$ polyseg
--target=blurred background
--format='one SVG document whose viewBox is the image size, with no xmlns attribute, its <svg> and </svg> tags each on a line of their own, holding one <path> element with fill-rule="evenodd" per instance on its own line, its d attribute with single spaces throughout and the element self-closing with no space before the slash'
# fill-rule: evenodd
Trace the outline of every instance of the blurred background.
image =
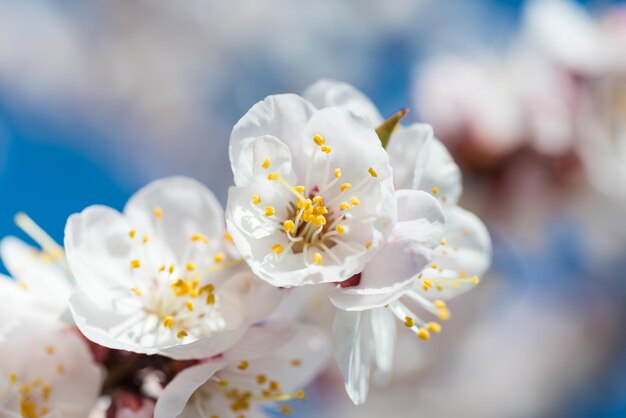
<svg viewBox="0 0 626 418">
<path fill-rule="evenodd" d="M 66 217 L 94 203 L 121 208 L 129 195 L 148 181 L 177 173 L 202 180 L 224 202 L 232 178 L 226 150 L 231 127 L 251 105 L 270 94 L 300 91 L 323 76 L 349 82 L 369 95 L 385 116 L 408 105 L 409 120 L 433 123 L 436 135 L 448 145 L 464 172 L 463 205 L 477 213 L 488 225 L 494 242 L 494 267 L 474 292 L 450 304 L 455 316 L 441 336 L 423 344 L 410 335 L 400 335 L 396 377 L 390 386 L 373 390 L 365 407 L 351 407 L 336 372 L 331 369 L 311 390 L 311 395 L 295 416 L 356 417 L 626 417 L 626 193 L 626 7 L 614 1 L 518 0 L 318 0 L 313 2 L 232 0 L 227 2 L 126 0 L 0 0 L 0 236 L 21 235 L 12 222 L 16 211 L 25 211 L 60 242 Z"/>
</svg>

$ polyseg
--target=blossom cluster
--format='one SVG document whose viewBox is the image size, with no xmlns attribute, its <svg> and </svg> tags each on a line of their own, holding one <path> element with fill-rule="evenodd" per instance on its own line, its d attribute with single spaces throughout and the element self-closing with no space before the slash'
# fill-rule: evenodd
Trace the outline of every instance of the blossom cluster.
<svg viewBox="0 0 626 418">
<path fill-rule="evenodd" d="M 0 409 L 2 416 L 32 418 L 50 417 L 83 418 L 104 408 L 107 417 L 218 417 L 249 418 L 278 413 L 290 415 L 306 397 L 305 387 L 326 368 L 331 352 L 345 381 L 347 394 L 356 405 L 366 401 L 372 369 L 379 383 L 391 379 L 397 323 L 423 341 L 442 331 L 442 322 L 452 318 L 446 301 L 472 288 L 490 265 L 491 243 L 487 229 L 476 216 L 458 205 L 462 189 L 460 170 L 428 124 L 400 125 L 405 109 L 385 120 L 367 97 L 348 84 L 322 79 L 302 93 L 271 96 L 253 106 L 232 129 L 229 152 L 234 179 L 224 210 L 208 188 L 190 178 L 174 177 L 153 181 L 133 195 L 121 212 L 105 206 L 91 206 L 67 219 L 63 246 L 58 245 L 25 214 L 18 214 L 15 222 L 41 246 L 36 249 L 10 236 L 1 242 L 2 261 L 13 277 L 0 277 L 0 311 L 5 319 L 0 326 Z M 307 299 L 320 296 L 337 310 L 331 332 L 301 320 Z"/>
</svg>

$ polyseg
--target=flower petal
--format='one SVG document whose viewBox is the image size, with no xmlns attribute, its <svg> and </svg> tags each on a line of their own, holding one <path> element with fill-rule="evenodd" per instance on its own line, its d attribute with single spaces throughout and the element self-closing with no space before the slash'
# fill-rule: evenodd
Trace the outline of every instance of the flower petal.
<svg viewBox="0 0 626 418">
<path fill-rule="evenodd" d="M 335 360 L 344 378 L 347 394 L 356 406 L 364 403 L 369 389 L 370 362 L 371 350 L 369 345 L 370 339 L 370 327 L 367 323 L 367 313 L 361 312 L 351 312 L 338 310 L 333 325 L 333 343 Z"/>
<path fill-rule="evenodd" d="M 330 297 L 333 304 L 341 309 L 350 310 L 362 310 L 383 306 L 398 298 L 413 285 L 417 275 L 430 261 L 432 256 L 431 250 L 439 244 L 444 233 L 445 224 L 443 211 L 437 200 L 425 192 L 412 190 L 400 190 L 396 192 L 398 212 L 398 222 L 389 240 L 366 266 L 361 275 L 360 284 L 346 288 L 335 288 Z"/>
<path fill-rule="evenodd" d="M 369 311 L 372 337 L 373 351 L 376 364 L 376 370 L 374 376 L 375 382 L 379 385 L 384 385 L 390 382 L 392 375 L 394 360 L 396 336 L 396 319 L 388 309 L 384 308 L 377 308 Z"/>
<path fill-rule="evenodd" d="M 294 156 L 295 167 L 299 166 L 298 156 L 302 132 L 303 128 L 316 110 L 310 103 L 299 96 L 293 94 L 272 95 L 254 105 L 237 123 L 234 127 L 230 138 L 229 155 L 236 185 L 244 185 L 250 181 L 250 161 L 244 150 L 254 138 L 264 136 L 273 136 L 287 145 Z"/>
<path fill-rule="evenodd" d="M 272 322 L 250 327 L 239 341 L 224 354 L 224 358 L 229 361 L 246 360 L 254 359 L 272 354 L 276 349 L 288 343 L 296 336 L 298 328 L 294 322 L 282 321 L 280 322 Z"/>
<path fill-rule="evenodd" d="M 129 289 L 128 281 L 129 261 L 132 257 L 132 247 L 127 233 L 132 229 L 131 225 L 123 215 L 115 210 L 104 206 L 90 206 L 80 213 L 73 215 L 68 219 L 65 230 L 65 247 L 68 263 L 79 287 L 88 295 L 96 305 L 108 309 L 112 308 L 112 302 L 118 294 L 120 288 Z"/>
<path fill-rule="evenodd" d="M 394 185 L 396 189 L 410 189 L 421 182 L 423 173 L 427 165 L 427 161 L 429 157 L 431 144 L 434 140 L 432 126 L 425 124 L 414 124 L 407 127 L 402 127 L 393 133 L 387 148 L 389 155 L 394 177 Z"/>
<path fill-rule="evenodd" d="M 446 230 L 445 234 L 446 244 L 434 250 L 433 262 L 437 264 L 437 269 L 427 268 L 423 273 L 424 277 L 434 279 L 445 279 L 440 283 L 444 284 L 443 290 L 422 292 L 421 287 L 416 288 L 428 299 L 450 299 L 474 287 L 475 283 L 466 279 L 476 276 L 480 276 L 486 272 L 491 263 L 492 249 L 490 236 L 483 222 L 474 214 L 457 206 L 446 207 L 445 213 L 446 217 Z M 453 287 L 454 279 L 465 278 L 466 282 L 457 282 Z M 445 281 L 452 278 L 452 281 Z"/>
<path fill-rule="evenodd" d="M 452 204 L 456 204 L 462 192 L 462 180 L 461 171 L 444 145 L 434 137 L 428 149 L 428 155 L 426 158 L 426 165 L 421 176 L 417 175 L 414 180 L 413 188 L 425 191 L 431 193 L 437 189 L 436 195 L 441 198 L 443 203 Z"/>
<path fill-rule="evenodd" d="M 223 209 L 211 191 L 202 184 L 193 179 L 185 177 L 169 177 L 152 182 L 135 193 L 127 203 L 124 209 L 124 213 L 135 228 L 145 231 L 150 235 L 155 234 L 159 235 L 160 241 L 164 242 L 176 259 L 182 262 L 184 254 L 189 245 L 192 236 L 199 233 L 211 239 L 221 238 L 224 228 Z M 159 210 L 159 215 L 155 216 L 155 210 Z"/>
<path fill-rule="evenodd" d="M 158 398 L 155 408 L 155 418 L 173 418 L 179 416 L 184 409 L 194 392 L 205 383 L 218 371 L 225 366 L 225 362 L 210 362 L 190 367 L 177 374 L 175 378 L 168 384 Z"/>
<path fill-rule="evenodd" d="M 369 98 L 350 84 L 329 79 L 321 79 L 310 86 L 303 92 L 303 97 L 308 100 L 319 109 L 330 107 L 338 107 L 345 108 L 365 118 L 374 126 L 378 126 L 383 122 L 383 118 Z"/>
</svg>

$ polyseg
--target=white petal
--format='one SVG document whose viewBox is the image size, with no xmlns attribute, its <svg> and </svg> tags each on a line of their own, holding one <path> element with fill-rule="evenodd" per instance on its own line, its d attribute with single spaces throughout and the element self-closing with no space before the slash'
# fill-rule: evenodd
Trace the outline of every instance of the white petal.
<svg viewBox="0 0 626 418">
<path fill-rule="evenodd" d="M 316 377 L 327 364 L 330 353 L 330 342 L 326 334 L 319 327 L 303 324 L 292 325 L 291 336 L 290 340 L 285 343 L 286 335 L 278 337 L 283 344 L 268 355 L 249 361 L 249 367 L 242 373 L 237 367 L 237 363 L 232 363 L 222 371 L 227 380 L 240 380 L 242 375 L 248 376 L 252 375 L 265 374 L 270 380 L 274 380 L 280 383 L 282 392 L 287 393 L 302 389 Z M 267 340 L 268 334 L 260 342 L 263 347 L 270 348 Z M 224 357 L 230 357 L 230 350 Z M 296 366 L 293 361 L 297 361 Z"/>
<path fill-rule="evenodd" d="M 434 139 L 433 135 L 432 126 L 425 124 L 414 124 L 407 127 L 402 127 L 393 133 L 387 148 L 389 155 L 394 177 L 394 185 L 396 189 L 409 189 L 413 188 L 415 184 L 419 184 L 427 164 L 427 160 L 430 153 L 430 146 Z"/>
<path fill-rule="evenodd" d="M 372 341 L 375 361 L 377 367 L 374 376 L 375 382 L 380 385 L 388 384 L 391 378 L 394 360 L 396 336 L 396 319 L 388 309 L 384 308 L 378 308 L 370 310 L 369 314 L 371 318 L 372 334 Z"/>
<path fill-rule="evenodd" d="M 417 275 L 432 259 L 431 249 L 439 244 L 444 233 L 444 218 L 443 211 L 435 198 L 424 192 L 412 190 L 400 190 L 396 192 L 398 212 L 398 222 L 389 240 L 366 266 L 361 275 L 360 284 L 346 288 L 335 288 L 330 297 L 333 304 L 341 309 L 350 310 L 362 310 L 383 306 L 398 298 L 413 285 Z"/>
<path fill-rule="evenodd" d="M 0 254 L 7 269 L 15 279 L 25 286 L 28 291 L 29 297 L 39 311 L 58 318 L 66 311 L 68 300 L 72 290 L 67 277 L 68 273 L 58 264 L 48 258 L 44 254 L 20 240 L 12 237 L 6 237 L 0 243 Z"/>
<path fill-rule="evenodd" d="M 346 383 L 346 391 L 355 405 L 364 404 L 369 388 L 370 360 L 371 351 L 370 345 L 370 324 L 366 323 L 369 319 L 366 312 L 350 312 L 338 310 L 333 325 L 333 343 L 335 359 Z"/>
<path fill-rule="evenodd" d="M 246 332 L 246 327 L 242 326 L 236 328 L 218 333 L 212 336 L 206 337 L 191 343 L 175 345 L 170 347 L 161 348 L 158 353 L 164 356 L 177 360 L 187 360 L 210 357 L 223 352 L 234 345 L 242 336 Z"/>
<path fill-rule="evenodd" d="M 0 416 L 4 418 L 21 418 L 22 416 L 20 410 L 20 397 L 16 389 L 12 385 L 8 378 L 0 374 Z"/>
<path fill-rule="evenodd" d="M 431 193 L 436 186 L 438 190 L 437 196 L 442 198 L 442 201 L 449 204 L 456 204 L 462 192 L 462 180 L 461 173 L 459 168 L 446 148 L 438 139 L 434 138 L 428 149 L 428 155 L 426 161 L 426 166 L 422 173 L 421 177 L 417 176 L 414 181 L 413 188 L 425 191 Z"/>
<path fill-rule="evenodd" d="M 256 104 L 240 119 L 234 127 L 230 138 L 229 155 L 236 185 L 248 184 L 250 174 L 249 159 L 243 151 L 249 142 L 254 138 L 267 135 L 275 137 L 287 145 L 291 150 L 294 157 L 294 162 L 298 163 L 298 156 L 302 132 L 304 126 L 316 110 L 311 104 L 299 96 L 291 94 L 269 96 L 264 100 Z"/>
<path fill-rule="evenodd" d="M 303 97 L 308 100 L 319 109 L 330 107 L 338 107 L 345 108 L 365 118 L 374 126 L 378 126 L 383 122 L 383 118 L 369 98 L 350 84 L 329 79 L 321 79 L 310 86 L 303 92 Z"/>
<path fill-rule="evenodd" d="M 425 278 L 453 278 L 482 276 L 490 266 L 492 254 L 492 248 L 489 234 L 485 226 L 477 216 L 470 212 L 457 206 L 452 206 L 445 209 L 446 219 L 446 245 L 438 247 L 434 252 L 433 262 L 437 264 L 437 269 L 428 268 L 423 272 Z M 432 290 L 420 293 L 429 298 L 449 299 L 473 288 L 475 284 L 471 282 L 459 283 L 456 289 L 446 284 L 443 291 Z"/>
<path fill-rule="evenodd" d="M 135 193 L 127 203 L 124 209 L 124 213 L 136 229 L 147 230 L 149 235 L 155 234 L 169 247 L 170 251 L 179 261 L 183 261 L 183 256 L 190 243 L 191 237 L 198 232 L 211 239 L 220 238 L 224 230 L 224 220 L 223 209 L 211 191 L 196 180 L 185 177 L 169 177 L 152 182 Z M 162 218 L 155 217 L 153 212 L 155 208 L 161 208 Z"/>
<path fill-rule="evenodd" d="M 265 324 L 250 327 L 239 341 L 224 354 L 224 358 L 229 361 L 233 362 L 237 360 L 249 360 L 267 356 L 294 339 L 298 332 L 296 323 L 283 321 L 284 322 L 272 322 Z"/>
<path fill-rule="evenodd" d="M 188 368 L 177 374 L 175 378 L 169 383 L 160 395 L 155 406 L 155 418 L 174 418 L 180 415 L 187 403 L 195 391 L 206 382 L 219 370 L 226 365 L 222 362 L 210 362 Z"/>
<path fill-rule="evenodd" d="M 80 289 L 88 295 L 94 303 L 105 309 L 111 309 L 113 300 L 119 295 L 119 288 L 129 289 L 132 285 L 128 281 L 130 267 L 129 262 L 134 256 L 132 245 L 128 235 L 132 226 L 122 214 L 113 209 L 103 206 L 90 206 L 78 214 L 73 215 L 68 219 L 65 230 L 65 247 L 68 263 Z"/>
</svg>

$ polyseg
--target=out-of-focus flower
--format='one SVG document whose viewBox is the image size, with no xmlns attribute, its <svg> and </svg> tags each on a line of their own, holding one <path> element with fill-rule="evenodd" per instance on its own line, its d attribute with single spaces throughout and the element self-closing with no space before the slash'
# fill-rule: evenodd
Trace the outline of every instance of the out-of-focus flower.
<svg viewBox="0 0 626 418">
<path fill-rule="evenodd" d="M 93 361 L 90 353 L 82 339 L 71 331 L 45 326 L 30 324 L 11 334 L 11 338 L 0 344 L 0 412 L 3 417 L 12 418 L 62 417 L 67 418 L 85 418 L 96 401 L 102 380 L 102 371 Z"/>
<path fill-rule="evenodd" d="M 39 314 L 50 321 L 57 321 L 67 310 L 68 300 L 72 291 L 72 279 L 67 267 L 62 249 L 58 248 L 39 250 L 26 244 L 17 238 L 7 237 L 0 242 L 0 253 L 3 262 L 13 278 L 0 278 L 0 288 L 2 292 L 3 304 L 13 304 L 16 308 L 13 317 L 20 316 L 19 312 L 26 314 Z"/>
<path fill-rule="evenodd" d="M 482 222 L 474 215 L 457 206 L 462 187 L 460 171 L 443 145 L 433 137 L 432 129 L 426 125 L 415 124 L 407 128 L 400 127 L 392 134 L 387 148 L 394 173 L 394 184 L 398 201 L 398 222 L 389 241 L 359 275 L 341 284 L 331 296 L 332 303 L 345 310 L 337 313 L 333 329 L 335 356 L 346 381 L 346 389 L 353 402 L 359 404 L 364 402 L 368 391 L 371 362 L 376 364 L 378 381 L 388 380 L 393 362 L 396 333 L 394 315 L 422 339 L 428 339 L 431 332 L 438 332 L 442 329 L 438 323 L 424 321 L 403 302 L 414 303 L 445 321 L 450 315 L 444 301 L 469 288 L 479 280 L 475 275 L 483 274 L 490 264 L 491 246 L 489 236 Z M 313 85 L 307 91 L 318 107 L 344 105 L 356 112 L 367 111 L 366 116 L 377 123 L 375 107 L 363 94 L 347 84 L 324 80 Z M 440 200 L 443 208 L 437 203 L 436 198 Z"/>
<path fill-rule="evenodd" d="M 196 358 L 219 353 L 231 346 L 243 335 L 247 326 L 267 316 L 279 301 L 280 291 L 257 279 L 242 265 L 229 235 L 224 229 L 222 209 L 210 191 L 193 179 L 174 177 L 153 182 L 139 191 L 130 199 L 122 213 L 104 206 L 92 206 L 68 219 L 65 240 L 67 258 L 80 290 L 70 298 L 70 307 L 76 323 L 86 337 L 103 346 L 148 354 L 159 354 L 178 359 Z"/>
<path fill-rule="evenodd" d="M 235 126 L 231 135 L 230 156 L 236 186 L 230 189 L 227 210 L 227 222 L 236 244 L 253 271 L 263 279 L 276 286 L 292 286 L 343 281 L 355 274 L 360 273 L 388 238 L 395 222 L 396 209 L 388 156 L 382 147 L 374 129 L 367 120 L 341 108 L 316 109 L 307 101 L 296 95 L 278 95 L 269 97 L 253 106 Z"/>
<path fill-rule="evenodd" d="M 305 398 L 305 394 L 302 389 L 320 372 L 327 362 L 330 348 L 326 335 L 314 326 L 274 323 L 263 326 L 251 327 L 246 334 L 234 347 L 220 355 L 183 371 L 165 388 L 156 405 L 155 418 L 170 418 L 174 417 L 197 418 L 216 416 L 221 418 L 252 417 L 261 417 L 266 416 L 262 410 L 275 408 L 286 415 L 292 414 L 292 406 L 286 403 L 279 407 L 276 403 Z"/>
</svg>

